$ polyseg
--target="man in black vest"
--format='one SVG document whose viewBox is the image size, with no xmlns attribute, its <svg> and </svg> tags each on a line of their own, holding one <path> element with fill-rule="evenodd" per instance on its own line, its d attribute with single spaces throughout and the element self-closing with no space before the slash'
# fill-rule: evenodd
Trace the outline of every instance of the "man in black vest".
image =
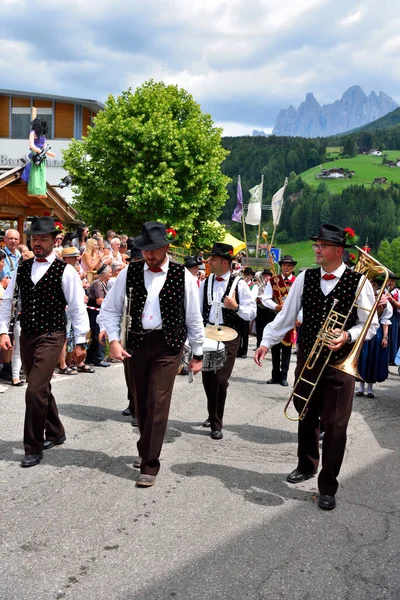
<svg viewBox="0 0 400 600">
<path fill-rule="evenodd" d="M 297 263 L 291 255 L 286 255 L 278 262 L 281 269 L 281 274 L 277 275 L 275 279 L 274 276 L 267 285 L 262 298 L 262 304 L 273 313 L 273 320 L 282 309 L 285 300 L 289 291 L 295 280 L 293 273 L 295 267 Z M 267 380 L 267 384 L 279 384 L 283 386 L 288 386 L 287 377 L 289 369 L 293 339 L 293 330 L 289 330 L 286 334 L 281 342 L 273 346 L 271 350 L 272 362 L 272 373 L 271 378 Z M 275 291 L 278 284 L 279 292 Z"/>
<path fill-rule="evenodd" d="M 42 451 L 64 443 L 66 439 L 64 428 L 60 420 L 55 400 L 52 394 L 50 382 L 66 337 L 66 305 L 74 327 L 76 344 L 74 351 L 75 361 L 79 364 L 86 356 L 85 343 L 89 325 L 81 280 L 74 267 L 59 260 L 53 250 L 54 240 L 57 233 L 52 217 L 36 217 L 32 220 L 31 227 L 24 232 L 31 236 L 31 245 L 35 258 L 24 261 L 15 273 L 4 295 L 0 310 L 0 347 L 5 350 L 10 349 L 12 345 L 8 333 L 8 327 L 13 299 L 20 298 L 21 344 L 21 357 L 24 371 L 28 380 L 24 433 L 25 456 L 21 464 L 22 467 L 30 467 L 38 464 L 42 458 Z"/>
<path fill-rule="evenodd" d="M 309 238 L 314 241 L 315 261 L 320 267 L 301 272 L 292 286 L 283 308 L 274 321 L 266 326 L 261 346 L 256 351 L 254 360 L 260 367 L 268 349 L 281 340 L 287 331 L 294 327 L 299 310 L 303 307 L 303 323 L 300 337 L 295 377 L 298 378 L 321 328 L 332 306 L 334 299 L 338 301 L 335 310 L 344 315 L 350 314 L 344 329 L 333 329 L 337 336 L 328 347 L 324 349 L 314 368 L 307 375 L 307 380 L 314 381 L 321 374 L 310 401 L 304 419 L 299 421 L 298 432 L 298 467 L 288 475 L 287 480 L 294 484 L 307 480 L 316 473 L 319 462 L 319 424 L 321 418 L 325 431 L 322 447 L 322 469 L 318 477 L 319 497 L 319 507 L 328 510 L 336 508 L 335 496 L 338 486 L 338 477 L 345 451 L 347 426 L 351 413 L 355 381 L 354 377 L 335 369 L 333 365 L 343 360 L 349 353 L 353 344 L 362 332 L 363 326 L 374 303 L 374 293 L 369 280 L 362 286 L 364 280 L 360 274 L 349 269 L 342 261 L 344 247 L 351 247 L 353 231 L 330 224 L 324 224 L 317 235 Z M 374 336 L 379 325 L 376 315 L 367 334 L 367 339 Z M 308 385 L 301 384 L 296 392 L 306 398 L 311 390 Z M 329 349 L 333 351 L 329 364 L 321 370 Z M 300 413 L 305 403 L 297 398 L 295 402 L 296 410 Z M 360 291 L 357 303 L 366 310 L 352 306 L 356 295 Z"/>
<path fill-rule="evenodd" d="M 154 485 L 160 466 L 159 458 L 166 430 L 172 392 L 186 337 L 192 347 L 193 357 L 188 368 L 195 374 L 202 369 L 202 348 L 204 341 L 204 330 L 199 305 L 198 290 L 195 279 L 184 266 L 171 261 L 167 253 L 170 241 L 164 223 L 148 222 L 143 225 L 141 235 L 134 239 L 135 246 L 142 251 L 144 262 L 132 262 L 118 276 L 111 290 L 102 304 L 99 318 L 109 338 L 111 358 L 128 361 L 127 369 L 129 386 L 133 388 L 132 393 L 134 400 L 140 436 L 137 446 L 140 453 L 133 466 L 142 470 L 136 485 L 143 488 Z M 127 351 L 121 346 L 121 318 L 124 312 L 125 297 L 130 305 L 130 326 L 127 338 Z"/>
<path fill-rule="evenodd" d="M 222 243 L 215 243 L 208 261 L 210 268 L 211 275 L 201 283 L 200 296 L 204 325 L 211 324 L 225 325 L 234 329 L 239 333 L 236 339 L 224 342 L 227 352 L 227 359 L 223 366 L 215 372 L 211 371 L 202 373 L 203 384 L 207 398 L 208 418 L 202 425 L 211 428 L 211 438 L 215 440 L 223 439 L 223 417 L 229 379 L 232 372 L 240 342 L 241 320 L 250 321 L 256 317 L 256 302 L 246 282 L 232 274 L 230 268 L 233 257 L 233 246 Z"/>
</svg>

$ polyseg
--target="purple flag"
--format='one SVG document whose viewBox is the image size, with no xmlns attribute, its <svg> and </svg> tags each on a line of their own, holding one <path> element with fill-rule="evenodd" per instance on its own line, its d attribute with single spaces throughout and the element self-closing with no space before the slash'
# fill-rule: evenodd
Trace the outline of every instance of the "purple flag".
<svg viewBox="0 0 400 600">
<path fill-rule="evenodd" d="M 237 186 L 237 204 L 232 215 L 232 220 L 238 222 L 242 222 L 243 202 L 242 190 L 241 186 L 240 181 L 239 179 Z"/>
</svg>

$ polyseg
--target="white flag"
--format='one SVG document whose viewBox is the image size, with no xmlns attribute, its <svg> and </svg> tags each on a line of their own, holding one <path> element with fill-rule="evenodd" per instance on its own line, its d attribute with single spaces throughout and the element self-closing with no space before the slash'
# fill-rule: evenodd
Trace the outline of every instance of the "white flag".
<svg viewBox="0 0 400 600">
<path fill-rule="evenodd" d="M 261 221 L 261 205 L 262 197 L 261 199 L 262 189 L 262 184 L 260 184 L 249 190 L 250 196 L 247 215 L 245 220 L 246 224 L 251 225 L 259 225 Z"/>
<path fill-rule="evenodd" d="M 274 195 L 271 203 L 272 207 L 272 211 L 273 221 L 274 226 L 278 226 L 280 218 L 282 209 L 284 192 L 287 184 L 287 180 L 286 178 L 284 186 L 277 191 Z"/>
</svg>

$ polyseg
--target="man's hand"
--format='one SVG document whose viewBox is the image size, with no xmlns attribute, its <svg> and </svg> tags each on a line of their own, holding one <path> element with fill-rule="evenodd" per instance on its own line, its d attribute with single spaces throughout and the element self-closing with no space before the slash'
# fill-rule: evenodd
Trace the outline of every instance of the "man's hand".
<svg viewBox="0 0 400 600">
<path fill-rule="evenodd" d="M 261 367 L 264 359 L 268 351 L 267 347 L 261 345 L 255 352 L 254 357 L 254 361 L 257 365 Z"/>
<path fill-rule="evenodd" d="M 331 332 L 339 336 L 329 345 L 328 346 L 329 349 L 335 351 L 339 350 L 344 344 L 346 344 L 349 338 L 348 334 L 345 330 L 341 333 L 340 334 L 341 330 L 339 329 L 335 329 Z"/>
<path fill-rule="evenodd" d="M 235 310 L 238 308 L 238 304 L 234 298 L 233 297 L 229 297 L 227 296 L 224 301 L 224 305 L 226 309 Z"/>
<path fill-rule="evenodd" d="M 98 341 L 100 342 L 103 346 L 108 338 L 106 331 L 107 330 L 101 330 L 98 336 Z"/>
<path fill-rule="evenodd" d="M 85 360 L 86 356 L 86 349 L 85 349 L 80 345 L 75 345 L 73 352 L 73 360 L 75 364 L 79 364 Z"/>
<path fill-rule="evenodd" d="M 0 281 L 0 282 L 3 288 L 6 289 L 8 286 L 10 282 L 10 278 L 7 276 Z"/>
<path fill-rule="evenodd" d="M 1 334 L 0 337 L 0 348 L 3 350 L 8 350 L 12 349 L 13 345 L 8 334 Z"/>
<path fill-rule="evenodd" d="M 123 361 L 126 357 L 130 358 L 132 356 L 126 352 L 123 348 L 119 341 L 115 340 L 110 343 L 110 357 L 117 360 Z"/>
<path fill-rule="evenodd" d="M 190 362 L 188 369 L 188 370 L 193 372 L 193 375 L 195 375 L 202 370 L 203 361 L 201 360 L 192 359 Z"/>
<path fill-rule="evenodd" d="M 276 312 L 280 312 L 282 310 L 283 306 L 284 305 L 276 304 L 275 306 L 275 310 Z"/>
</svg>

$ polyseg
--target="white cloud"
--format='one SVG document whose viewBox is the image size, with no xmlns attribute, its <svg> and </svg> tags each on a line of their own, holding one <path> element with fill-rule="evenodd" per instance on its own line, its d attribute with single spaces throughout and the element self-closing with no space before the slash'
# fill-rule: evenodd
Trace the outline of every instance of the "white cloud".
<svg viewBox="0 0 400 600">
<path fill-rule="evenodd" d="M 353 25 L 361 20 L 364 14 L 364 10 L 360 9 L 355 12 L 350 14 L 339 21 L 340 22 L 338 23 L 344 27 L 348 27 Z"/>
<path fill-rule="evenodd" d="M 272 128 L 267 127 L 260 125 L 249 125 L 241 123 L 229 122 L 220 121 L 215 123 L 215 126 L 223 129 L 223 136 L 241 136 L 252 135 L 253 130 L 262 131 L 265 133 L 272 133 Z"/>
</svg>

